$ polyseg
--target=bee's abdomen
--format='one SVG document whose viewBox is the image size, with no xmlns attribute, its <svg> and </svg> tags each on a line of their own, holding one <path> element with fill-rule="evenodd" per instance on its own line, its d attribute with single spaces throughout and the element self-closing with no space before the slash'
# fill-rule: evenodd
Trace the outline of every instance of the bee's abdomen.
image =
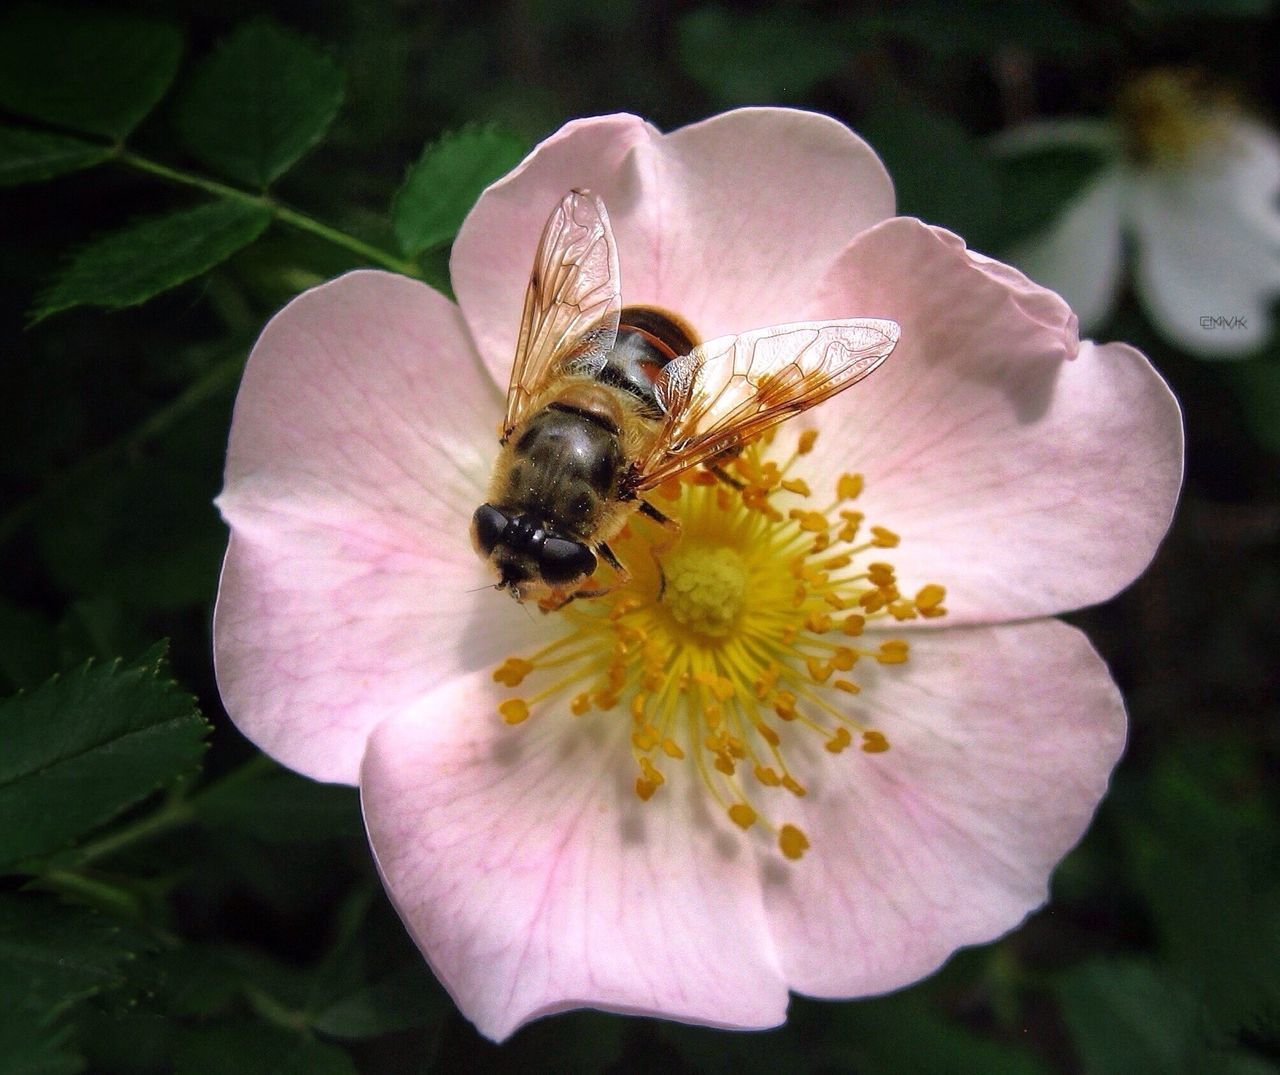
<svg viewBox="0 0 1280 1075">
<path fill-rule="evenodd" d="M 655 378 L 667 363 L 690 352 L 697 342 L 691 329 L 673 315 L 652 307 L 630 306 L 621 311 L 617 340 L 605 364 L 595 375 L 599 381 L 625 391 L 640 401 L 642 413 L 647 417 L 658 418 L 663 414 L 654 385 Z"/>
<path fill-rule="evenodd" d="M 605 503 L 616 496 L 624 461 L 617 431 L 604 417 L 576 406 L 552 403 L 529 419 L 512 448 L 514 459 L 508 473 L 507 488 L 501 493 L 502 506 L 525 512 L 546 522 L 557 531 L 577 538 L 592 533 Z"/>
</svg>

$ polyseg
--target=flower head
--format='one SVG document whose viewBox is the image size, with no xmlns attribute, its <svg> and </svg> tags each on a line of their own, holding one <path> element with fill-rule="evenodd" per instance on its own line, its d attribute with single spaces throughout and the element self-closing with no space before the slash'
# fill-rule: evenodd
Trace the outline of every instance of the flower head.
<svg viewBox="0 0 1280 1075">
<path fill-rule="evenodd" d="M 465 1014 L 494 1039 L 546 1013 L 584 1005 L 733 1027 L 767 1027 L 784 1019 L 789 990 L 840 998 L 893 989 L 931 971 L 959 946 L 999 936 L 1045 899 L 1049 871 L 1085 829 L 1124 742 L 1124 708 L 1104 667 L 1080 633 L 1045 616 L 1109 597 L 1143 569 L 1167 525 L 1181 476 L 1180 415 L 1167 389 L 1136 350 L 1078 342 L 1074 316 L 1060 299 L 938 229 L 892 215 L 892 189 L 877 159 L 856 136 L 829 118 L 787 110 L 750 108 L 664 135 L 630 115 L 572 122 L 483 195 L 463 227 L 452 256 L 457 307 L 416 282 L 380 273 L 354 273 L 298 297 L 268 325 L 250 360 L 237 403 L 221 507 L 232 531 L 215 624 L 219 686 L 236 724 L 277 759 L 316 778 L 360 782 L 370 838 L 387 888 L 415 939 Z M 529 615 L 497 591 L 467 539 L 470 515 L 485 498 L 530 259 L 548 209 L 575 186 L 600 193 L 613 219 L 625 301 L 675 310 L 705 338 L 782 322 L 868 315 L 900 322 L 899 348 L 874 376 L 750 446 L 718 476 L 699 470 L 657 489 L 654 506 L 680 523 L 679 535 L 636 514 L 614 544 L 632 579 L 604 596 Z"/>
<path fill-rule="evenodd" d="M 1112 311 L 1122 283 L 1126 239 L 1131 247 L 1133 286 L 1147 314 L 1163 335 L 1188 352 L 1210 358 L 1246 357 L 1265 343 L 1272 329 L 1270 307 L 1280 292 L 1280 142 L 1272 130 L 1249 118 L 1192 72 L 1158 68 L 1134 80 L 1121 94 L 1115 120 L 1057 120 L 1030 124 L 1001 136 L 996 148 L 1010 156 L 1061 148 L 1088 152 L 1105 162 L 1049 227 L 1018 245 L 1010 256 L 1035 279 L 1063 294 L 1089 329 L 1103 324 Z"/>
</svg>

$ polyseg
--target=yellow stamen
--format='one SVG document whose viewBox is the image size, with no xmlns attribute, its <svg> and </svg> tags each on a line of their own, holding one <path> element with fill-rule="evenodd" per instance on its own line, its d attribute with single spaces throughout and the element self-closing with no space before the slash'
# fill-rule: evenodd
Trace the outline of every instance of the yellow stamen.
<svg viewBox="0 0 1280 1075">
<path fill-rule="evenodd" d="M 865 658 L 885 667 L 905 663 L 911 653 L 907 641 L 878 634 L 895 623 L 945 615 L 945 588 L 930 581 L 904 596 L 893 565 L 869 554 L 898 545 L 898 534 L 876 524 L 861 545 L 853 543 L 864 522 L 862 514 L 839 507 L 863 493 L 862 475 L 845 473 L 835 481 L 836 502 L 822 510 L 775 507 L 776 497 L 811 496 L 810 482 L 787 471 L 813 449 L 817 434 L 803 434 L 782 466 L 764 456 L 764 440 L 719 463 L 737 485 L 730 487 L 708 472 L 688 473 L 664 483 L 655 494 L 681 527 L 678 539 L 637 513 L 610 543 L 631 573 L 632 579 L 601 598 L 572 602 L 547 620 L 564 628 L 537 653 L 509 657 L 493 671 L 494 682 L 511 689 L 535 681 L 537 693 L 502 700 L 497 711 L 507 724 L 554 717 L 557 707 L 604 729 L 623 721 L 635 766 L 634 793 L 642 801 L 685 792 L 665 787 L 685 774 L 707 787 L 723 818 L 737 830 L 770 833 L 783 857 L 798 861 L 810 847 L 803 828 L 776 815 L 803 808 L 811 775 L 791 760 L 815 756 L 801 747 L 806 735 L 823 748 L 819 756 L 844 755 L 828 764 L 857 765 L 859 755 L 884 753 L 890 744 L 882 732 L 867 728 L 853 698 L 863 690 L 848 674 Z"/>
</svg>

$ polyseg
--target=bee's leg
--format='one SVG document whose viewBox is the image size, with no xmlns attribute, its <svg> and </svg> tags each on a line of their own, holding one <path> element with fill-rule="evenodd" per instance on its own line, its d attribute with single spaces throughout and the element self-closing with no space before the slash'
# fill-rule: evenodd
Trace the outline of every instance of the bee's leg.
<svg viewBox="0 0 1280 1075">
<path fill-rule="evenodd" d="M 713 461 L 708 463 L 704 464 L 705 468 L 719 480 L 725 484 L 735 489 L 740 491 L 745 488 L 745 484 L 728 474 L 719 463 Z"/>
<path fill-rule="evenodd" d="M 596 550 L 603 559 L 622 577 L 623 581 L 629 580 L 629 574 L 608 545 L 604 542 L 599 542 L 596 547 Z"/>
<path fill-rule="evenodd" d="M 652 520 L 657 522 L 672 531 L 678 533 L 681 525 L 675 520 L 667 516 L 647 501 L 641 499 L 638 503 L 639 512 Z"/>
</svg>

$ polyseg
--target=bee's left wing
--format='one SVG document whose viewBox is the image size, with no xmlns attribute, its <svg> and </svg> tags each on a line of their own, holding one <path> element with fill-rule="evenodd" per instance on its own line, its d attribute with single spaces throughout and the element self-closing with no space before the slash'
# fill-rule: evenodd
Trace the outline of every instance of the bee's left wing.
<svg viewBox="0 0 1280 1075">
<path fill-rule="evenodd" d="M 634 489 L 638 492 L 654 487 L 667 478 L 736 447 L 774 425 L 837 394 L 868 375 L 886 359 L 898 341 L 901 327 L 892 320 L 866 318 L 850 320 L 786 324 L 709 341 L 664 366 L 656 381 L 657 394 L 666 416 L 654 446 L 638 465 Z"/>
<path fill-rule="evenodd" d="M 570 364 L 588 372 L 602 365 L 615 341 L 621 307 L 618 259 L 614 237 L 602 199 L 586 190 L 570 190 L 549 216 L 537 249 L 526 295 L 507 400 L 502 440 L 509 435 L 530 400 L 553 373 Z"/>
</svg>

